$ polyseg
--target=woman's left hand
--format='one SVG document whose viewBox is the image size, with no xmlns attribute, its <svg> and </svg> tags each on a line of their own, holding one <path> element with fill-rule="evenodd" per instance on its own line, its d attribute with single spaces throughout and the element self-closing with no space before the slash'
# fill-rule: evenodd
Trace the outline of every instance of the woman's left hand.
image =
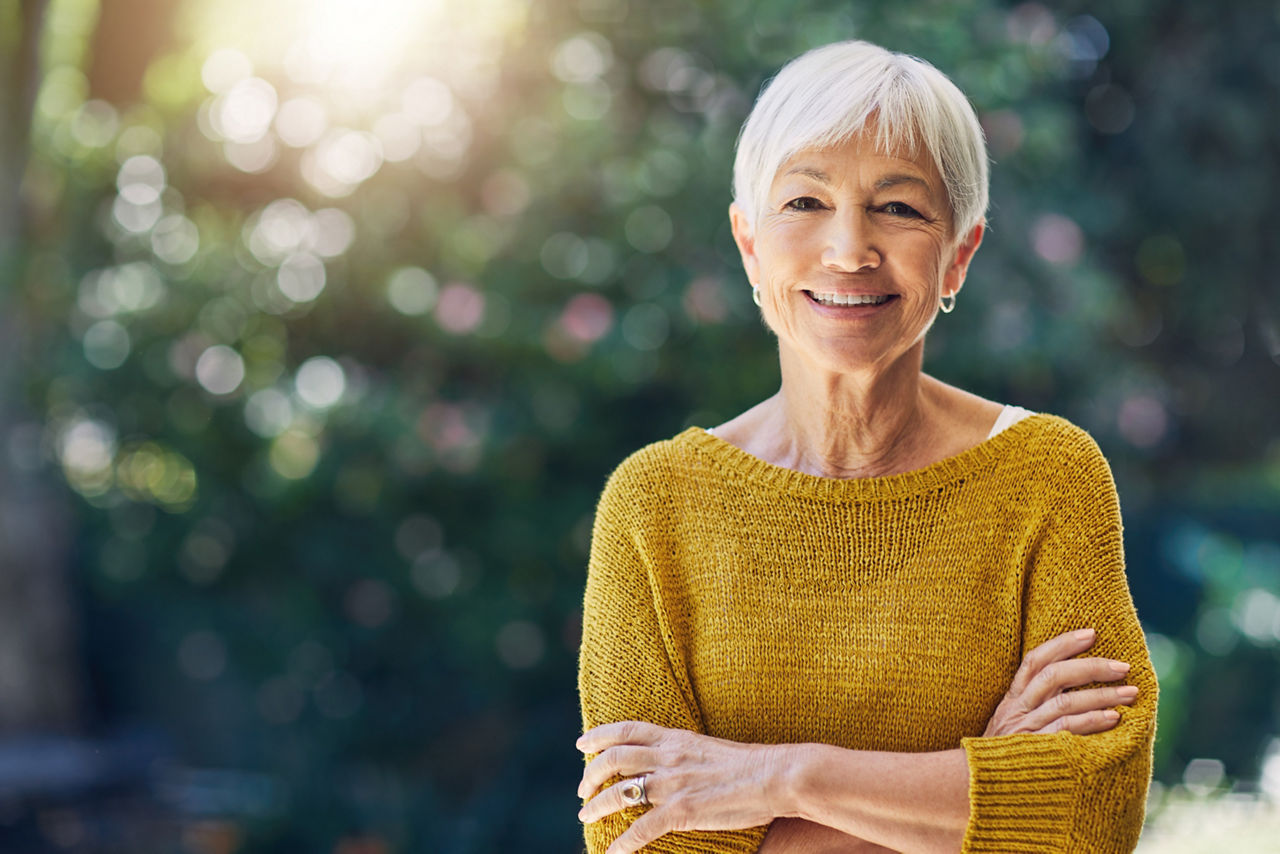
<svg viewBox="0 0 1280 854">
<path fill-rule="evenodd" d="M 652 808 L 634 821 L 608 848 L 607 854 L 630 854 L 668 832 L 687 830 L 729 830 L 765 825 L 781 814 L 777 809 L 783 773 L 786 768 L 786 745 L 746 744 L 638 721 L 623 721 L 594 727 L 576 741 L 579 751 L 598 754 L 586 767 L 578 791 L 580 798 L 595 795 L 581 810 L 578 818 L 588 824 L 625 808 L 618 783 L 595 794 L 607 780 L 619 774 L 626 779 L 646 775 L 644 788 Z"/>
</svg>

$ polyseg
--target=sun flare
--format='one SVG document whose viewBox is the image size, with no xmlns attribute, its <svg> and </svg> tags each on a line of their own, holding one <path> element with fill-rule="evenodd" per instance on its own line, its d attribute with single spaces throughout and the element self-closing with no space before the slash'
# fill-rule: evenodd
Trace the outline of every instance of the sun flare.
<svg viewBox="0 0 1280 854">
<path fill-rule="evenodd" d="M 227 48 L 245 54 L 255 70 L 275 72 L 302 87 L 324 88 L 322 97 L 329 102 L 358 101 L 400 81 L 407 74 L 428 73 L 447 76 L 446 69 L 467 69 L 480 57 L 493 57 L 513 28 L 521 27 L 525 12 L 524 4 L 510 0 L 475 0 L 467 6 L 440 0 L 226 0 L 205 6 L 189 25 L 195 41 L 207 56 Z"/>
<path fill-rule="evenodd" d="M 431 30 L 443 24 L 439 0 L 308 0 L 300 17 L 301 29 L 286 55 L 286 63 L 292 77 L 310 82 L 327 82 L 354 89 L 373 87 L 385 80 L 406 60 L 415 43 L 434 35 Z"/>
</svg>

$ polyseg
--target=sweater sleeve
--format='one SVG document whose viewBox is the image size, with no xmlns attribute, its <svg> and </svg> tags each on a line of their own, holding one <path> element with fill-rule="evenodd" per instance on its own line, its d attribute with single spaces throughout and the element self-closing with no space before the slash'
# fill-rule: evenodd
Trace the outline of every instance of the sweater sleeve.
<svg viewBox="0 0 1280 854">
<path fill-rule="evenodd" d="M 625 474 L 626 464 L 608 482 L 598 505 L 593 532 L 584 603 L 583 630 L 579 662 L 579 690 L 584 731 L 601 724 L 625 720 L 642 720 L 666 727 L 705 733 L 683 665 L 673 654 L 673 646 L 651 576 L 651 556 L 643 546 L 649 539 L 643 530 L 646 504 L 655 498 Z M 642 849 L 647 852 L 756 852 L 768 828 L 763 826 L 735 831 L 705 831 L 668 833 Z M 583 827 L 588 854 L 599 854 L 649 807 L 628 808 Z"/>
<path fill-rule="evenodd" d="M 963 851 L 1132 852 L 1142 827 L 1151 768 L 1157 697 L 1156 679 L 1125 577 L 1120 507 L 1108 465 L 1091 438 L 1078 429 L 1067 440 L 1070 453 L 1055 455 L 1057 488 L 1046 487 L 1046 520 L 1031 537 L 1024 591 L 1022 654 L 1062 632 L 1089 627 L 1096 629 L 1098 641 L 1087 654 L 1124 660 L 1132 666 L 1124 683 L 1138 686 L 1139 694 L 1133 707 L 1120 707 L 1121 721 L 1108 732 L 1080 736 L 1069 733 L 1018 735 L 963 740 L 970 768 L 970 819 Z"/>
</svg>

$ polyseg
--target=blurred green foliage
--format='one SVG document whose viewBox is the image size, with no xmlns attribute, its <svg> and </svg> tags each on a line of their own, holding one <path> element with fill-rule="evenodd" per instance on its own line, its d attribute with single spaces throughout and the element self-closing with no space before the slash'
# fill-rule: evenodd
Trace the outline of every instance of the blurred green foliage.
<svg viewBox="0 0 1280 854">
<path fill-rule="evenodd" d="M 1064 414 L 1094 433 L 1114 464 L 1125 509 L 1133 590 L 1163 682 L 1157 779 L 1176 786 L 1196 756 L 1223 762 L 1217 786 L 1255 787 L 1267 743 L 1280 731 L 1280 535 L 1280 288 L 1273 226 L 1280 213 L 1280 20 L 1273 4 L 1124 0 L 1109 4 L 898 1 L 893 4 L 573 1 L 428 4 L 412 47 L 375 83 L 342 85 L 281 43 L 219 43 L 205 26 L 251 8 L 187 0 L 175 35 L 150 62 L 135 104 L 95 98 L 84 47 L 98 18 L 94 3 L 53 2 L 25 190 L 29 219 L 6 308 L 22 319 L 20 392 L 31 418 L 15 426 L 7 446 L 14 467 L 64 477 L 78 498 L 75 576 L 92 715 L 100 728 L 161 732 L 183 766 L 244 772 L 225 784 L 243 796 L 191 808 L 244 825 L 244 850 L 333 850 L 337 840 L 371 835 L 397 851 L 565 850 L 575 845 L 576 642 L 591 510 L 605 476 L 627 452 L 690 424 L 717 424 L 776 389 L 776 358 L 741 275 L 725 218 L 734 137 L 762 81 L 798 51 L 853 36 L 926 57 L 954 78 L 980 111 L 994 160 L 991 229 L 955 311 L 930 335 L 929 371 L 991 398 Z"/>
</svg>

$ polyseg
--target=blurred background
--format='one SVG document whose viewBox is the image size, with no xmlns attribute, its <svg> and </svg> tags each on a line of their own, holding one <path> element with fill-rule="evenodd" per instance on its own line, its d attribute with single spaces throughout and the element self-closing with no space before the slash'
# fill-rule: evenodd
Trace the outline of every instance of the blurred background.
<svg viewBox="0 0 1280 854">
<path fill-rule="evenodd" d="M 991 229 L 955 311 L 931 332 L 928 370 L 987 397 L 1064 415 L 1092 432 L 1112 462 L 1123 503 L 1132 589 L 1162 684 L 1157 763 L 1143 851 L 1265 851 L 1280 830 L 1280 218 L 1280 9 L 1274 2 L 1142 0 L 1078 3 L 649 0 L 0 0 L 0 848 L 7 852 L 459 852 L 580 850 L 575 666 L 591 514 L 606 475 L 628 452 L 693 424 L 717 424 L 776 390 L 776 355 L 751 303 L 726 224 L 733 140 L 761 83 L 792 55 L 827 41 L 858 36 L 926 57 L 955 79 L 980 111 L 994 161 Z"/>
</svg>

